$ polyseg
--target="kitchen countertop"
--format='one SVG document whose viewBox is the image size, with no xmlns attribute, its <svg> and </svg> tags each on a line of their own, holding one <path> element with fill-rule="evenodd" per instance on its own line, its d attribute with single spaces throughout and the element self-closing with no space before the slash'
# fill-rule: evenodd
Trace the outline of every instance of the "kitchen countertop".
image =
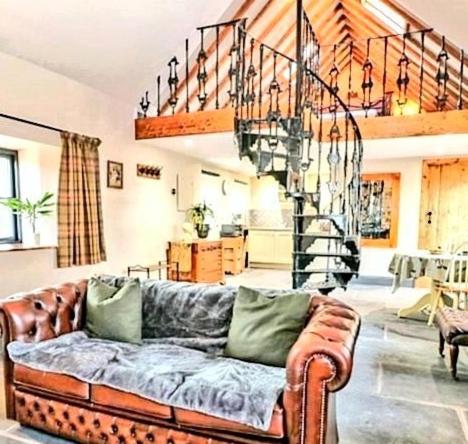
<svg viewBox="0 0 468 444">
<path fill-rule="evenodd" d="M 266 231 L 285 232 L 293 232 L 293 230 L 292 228 L 272 227 L 249 227 L 249 230 L 252 231 Z"/>
</svg>

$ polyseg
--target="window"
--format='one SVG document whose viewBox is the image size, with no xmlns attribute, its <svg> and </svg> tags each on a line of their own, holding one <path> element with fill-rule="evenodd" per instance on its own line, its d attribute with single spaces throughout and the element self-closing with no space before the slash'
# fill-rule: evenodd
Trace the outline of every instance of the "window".
<svg viewBox="0 0 468 444">
<path fill-rule="evenodd" d="M 11 197 L 18 197 L 18 175 L 17 171 L 18 155 L 16 151 L 10 150 L 0 149 L 0 199 L 3 199 Z M 0 243 L 7 243 L 18 242 L 21 240 L 20 231 L 19 217 L 15 215 L 12 215 L 11 210 L 3 206 L 0 206 Z"/>
<path fill-rule="evenodd" d="M 406 28 L 407 24 L 404 18 L 396 12 L 389 6 L 385 4 L 382 0 L 362 0 L 362 3 L 366 9 L 367 9 L 371 12 L 396 33 L 402 33 L 406 32 Z"/>
</svg>

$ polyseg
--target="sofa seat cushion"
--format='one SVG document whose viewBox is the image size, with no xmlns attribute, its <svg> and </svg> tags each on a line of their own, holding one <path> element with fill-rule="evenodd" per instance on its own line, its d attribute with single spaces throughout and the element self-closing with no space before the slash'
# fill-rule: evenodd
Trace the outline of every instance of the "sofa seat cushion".
<svg viewBox="0 0 468 444">
<path fill-rule="evenodd" d="M 103 385 L 91 385 L 91 402 L 105 406 L 113 407 L 137 413 L 140 413 L 166 419 L 170 419 L 173 417 L 171 407 L 150 400 L 137 395 L 119 390 Z"/>
<path fill-rule="evenodd" d="M 89 399 L 89 384 L 74 377 L 58 373 L 36 370 L 23 365 L 15 364 L 13 370 L 13 379 L 14 383 L 20 385 L 45 391 L 82 399 Z"/>
<path fill-rule="evenodd" d="M 276 405 L 273 412 L 270 426 L 266 432 L 246 425 L 194 411 L 177 408 L 174 409 L 175 421 L 182 426 L 191 427 L 238 433 L 249 434 L 265 437 L 282 438 L 285 436 L 284 425 L 285 419 L 283 410 L 280 406 Z"/>
<path fill-rule="evenodd" d="M 162 343 L 158 340 L 144 340 L 142 345 L 111 341 L 88 337 L 84 332 L 76 332 L 38 343 L 26 343 L 15 341 L 8 344 L 7 348 L 11 361 L 39 370 L 59 373 L 77 378 L 92 385 L 103 385 L 134 394 L 165 405 L 191 410 L 236 422 L 265 431 L 269 429 L 274 408 L 285 387 L 286 373 L 284 369 L 220 357 L 216 357 L 212 354 L 175 345 Z"/>
</svg>

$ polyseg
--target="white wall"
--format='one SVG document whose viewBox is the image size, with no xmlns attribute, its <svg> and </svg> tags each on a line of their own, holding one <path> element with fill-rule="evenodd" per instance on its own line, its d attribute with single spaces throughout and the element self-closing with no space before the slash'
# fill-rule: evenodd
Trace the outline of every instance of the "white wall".
<svg viewBox="0 0 468 444">
<path fill-rule="evenodd" d="M 106 272 L 120 274 L 126 270 L 127 265 L 151 263 L 165 258 L 165 249 L 168 241 L 178 237 L 185 214 L 177 210 L 177 199 L 170 191 L 176 187 L 176 175 L 181 174 L 182 186 L 197 180 L 192 175 L 201 169 L 201 161 L 160 149 L 148 143 L 134 141 L 133 126 L 133 108 L 97 91 L 57 74 L 16 58 L 0 53 L 0 86 L 1 112 L 18 116 L 102 139 L 100 154 L 104 225 L 108 259 L 106 263 L 88 267 L 78 267 L 57 270 L 55 263 L 55 251 L 51 249 L 19 252 L 0 252 L 0 297 L 16 292 L 88 276 L 93 273 Z M 25 169 L 21 173 L 24 184 L 24 197 L 36 187 L 55 192 L 57 188 L 60 145 L 59 134 L 0 119 L 0 134 L 23 139 L 27 142 L 17 148 L 28 148 L 20 153 L 20 162 Z M 106 188 L 106 160 L 124 162 L 124 190 Z M 162 177 L 160 181 L 136 177 L 136 163 L 163 165 Z M 44 230 L 46 243 L 55 243 L 52 219 Z M 40 164 L 40 172 L 29 173 L 33 164 Z"/>
<path fill-rule="evenodd" d="M 416 158 L 379 159 L 365 159 L 363 165 L 363 173 L 400 173 L 400 199 L 399 212 L 398 239 L 397 248 L 377 248 L 363 247 L 362 252 L 360 274 L 364 276 L 391 276 L 388 272 L 388 267 L 392 257 L 397 249 L 409 251 L 417 250 L 418 241 L 420 199 L 421 193 L 422 166 L 422 158 Z"/>
</svg>

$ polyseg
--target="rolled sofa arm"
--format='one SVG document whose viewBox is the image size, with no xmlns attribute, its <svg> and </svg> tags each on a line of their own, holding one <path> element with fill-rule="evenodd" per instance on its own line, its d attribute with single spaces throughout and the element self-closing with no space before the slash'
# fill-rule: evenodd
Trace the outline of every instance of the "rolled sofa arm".
<svg viewBox="0 0 468 444">
<path fill-rule="evenodd" d="M 311 301 L 311 314 L 308 323 L 289 353 L 286 366 L 287 382 L 283 400 L 286 413 L 289 440 L 289 444 L 325 444 L 338 442 L 332 393 L 344 387 L 351 376 L 354 349 L 360 326 L 360 317 L 352 308 L 330 297 L 314 296 Z"/>
<path fill-rule="evenodd" d="M 57 337 L 63 334 L 82 329 L 83 309 L 87 285 L 86 279 L 75 283 L 70 283 L 22 294 L 5 299 L 0 302 L 0 323 L 4 346 L 11 341 L 36 342 Z"/>
<path fill-rule="evenodd" d="M 26 342 L 37 342 L 57 337 L 63 334 L 78 330 L 82 328 L 84 305 L 87 286 L 87 281 L 83 280 L 78 282 L 65 284 L 59 286 L 37 290 L 33 292 L 16 295 L 0 301 L 0 326 L 2 338 L 4 367 L 4 383 L 7 418 L 15 419 L 13 377 L 13 364 L 10 360 L 6 348 L 9 342 L 16 340 Z"/>
</svg>

